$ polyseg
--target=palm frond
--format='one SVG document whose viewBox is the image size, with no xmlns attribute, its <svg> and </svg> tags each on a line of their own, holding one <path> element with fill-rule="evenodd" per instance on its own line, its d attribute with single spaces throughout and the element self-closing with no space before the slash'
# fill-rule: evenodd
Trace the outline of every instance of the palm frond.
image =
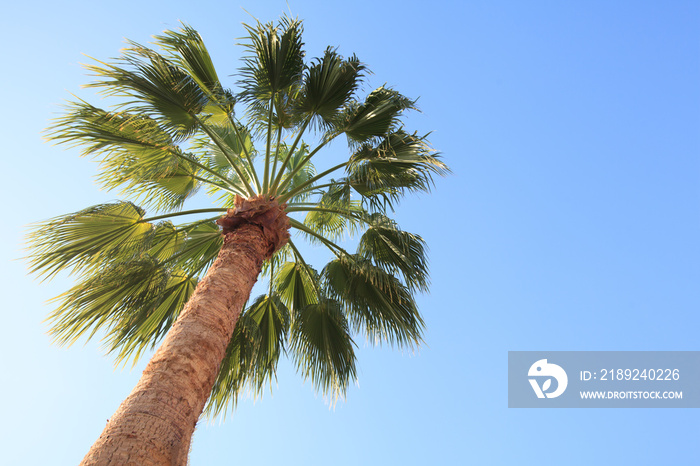
<svg viewBox="0 0 700 466">
<path fill-rule="evenodd" d="M 114 326 L 113 336 L 109 342 L 110 352 L 115 354 L 115 363 L 127 363 L 130 359 L 135 365 L 145 350 L 154 349 L 170 328 L 196 288 L 198 280 L 181 271 L 170 272 L 161 290 L 153 290 L 151 299 L 144 299 L 144 305 L 140 308 L 130 302 L 128 306 L 128 313 L 123 314 L 123 321 Z"/>
<path fill-rule="evenodd" d="M 223 244 L 223 238 L 219 228 L 212 219 L 207 219 L 202 221 L 194 222 L 188 225 L 182 226 L 178 229 L 186 235 L 180 248 L 166 259 L 168 264 L 172 266 L 181 268 L 193 276 L 201 274 L 207 270 L 216 257 Z"/>
<path fill-rule="evenodd" d="M 246 311 L 246 315 L 258 328 L 257 352 L 256 363 L 251 377 L 251 381 L 256 390 L 260 390 L 266 381 L 274 379 L 278 360 L 285 347 L 286 336 L 290 327 L 290 312 L 278 295 L 271 296 L 261 296 L 252 303 Z"/>
<path fill-rule="evenodd" d="M 279 269 L 282 265 L 288 262 L 292 256 L 292 251 L 288 243 L 281 248 L 275 252 L 273 256 L 268 260 L 263 263 L 261 271 L 261 275 L 268 278 L 276 276 Z"/>
<path fill-rule="evenodd" d="M 178 31 L 166 30 L 161 36 L 155 36 L 156 42 L 162 48 L 171 54 L 166 58 L 176 64 L 188 74 L 206 94 L 210 101 L 202 109 L 203 115 L 199 115 L 200 119 L 206 120 L 210 124 L 224 125 L 232 121 L 236 99 L 232 92 L 222 86 L 210 55 L 199 33 L 184 23 Z"/>
<path fill-rule="evenodd" d="M 289 218 L 291 228 L 295 229 L 308 241 L 313 244 L 322 245 L 326 246 L 331 252 L 335 254 L 339 253 L 344 254 L 348 253 L 340 246 L 330 239 L 312 229 L 303 223 L 293 218 Z"/>
<path fill-rule="evenodd" d="M 257 342 L 260 337 L 260 331 L 252 320 L 244 312 L 239 318 L 228 346 L 204 412 L 210 419 L 220 415 L 226 415 L 229 408 L 235 408 L 239 396 L 250 379 L 257 354 L 258 348 Z"/>
<path fill-rule="evenodd" d="M 153 225 L 143 221 L 144 210 L 129 202 L 119 202 L 94 206 L 72 214 L 55 218 L 33 225 L 32 230 L 27 236 L 29 249 L 33 252 L 28 256 L 30 272 L 49 279 L 60 271 L 69 270 L 80 272 L 93 269 L 111 261 L 125 250 L 130 250 L 134 243 L 142 243 L 143 239 L 151 232 Z"/>
<path fill-rule="evenodd" d="M 317 303 L 311 304 L 298 310 L 294 314 L 291 330 L 291 350 L 298 369 L 304 378 L 310 378 L 315 388 L 321 392 L 330 396 L 333 402 L 338 396 L 344 396 L 349 382 L 356 379 L 354 343 L 351 337 L 349 327 L 338 301 L 326 298 Z"/>
<path fill-rule="evenodd" d="M 171 135 L 160 127 L 156 121 L 144 115 L 133 114 L 126 112 L 109 112 L 81 100 L 69 102 L 66 106 L 68 111 L 62 116 L 56 119 L 54 124 L 47 131 L 48 139 L 54 141 L 81 147 L 83 155 L 115 151 L 166 150 L 175 146 Z"/>
<path fill-rule="evenodd" d="M 247 386 L 256 396 L 262 393 L 265 383 L 274 380 L 279 358 L 285 347 L 285 341 L 290 325 L 290 313 L 278 296 L 259 296 L 244 312 L 239 319 L 221 367 L 206 409 L 207 415 L 211 418 L 223 413 L 230 407 L 235 407 L 239 395 Z"/>
<path fill-rule="evenodd" d="M 124 49 L 121 57 L 113 63 L 102 63 L 85 67 L 100 79 L 87 86 L 101 88 L 104 94 L 110 96 L 125 97 L 130 100 L 124 105 L 130 112 L 149 116 L 157 121 L 164 128 L 171 132 L 178 142 L 194 134 L 198 126 L 196 115 L 202 112 L 209 100 L 208 95 L 187 72 L 156 52 L 137 43 L 129 42 L 130 46 Z"/>
<path fill-rule="evenodd" d="M 216 98 L 216 103 L 225 108 L 233 109 L 234 100 L 225 94 L 209 53 L 199 33 L 184 23 L 179 30 L 165 30 L 161 36 L 155 36 L 156 43 L 171 54 L 170 59 L 183 69 L 196 81 L 200 88 L 207 90 L 211 97 Z"/>
<path fill-rule="evenodd" d="M 293 312 L 318 301 L 315 285 L 316 278 L 316 272 L 312 270 L 302 262 L 286 262 L 280 266 L 274 278 L 274 289 L 284 304 Z"/>
<path fill-rule="evenodd" d="M 315 176 L 316 172 L 314 164 L 310 161 L 303 162 L 309 153 L 309 145 L 302 143 L 300 147 L 290 156 L 288 152 L 289 148 L 286 144 L 282 144 L 279 151 L 279 159 L 287 162 L 284 168 L 287 173 L 291 178 L 284 190 L 279 192 L 280 196 L 293 190 L 307 182 Z M 303 193 L 291 197 L 288 202 L 298 202 L 302 201 L 308 197 L 308 193 Z"/>
<path fill-rule="evenodd" d="M 406 192 L 429 192 L 434 182 L 433 175 L 443 176 L 449 173 L 449 169 L 434 152 L 424 138 L 399 130 L 387 136 L 377 145 L 363 144 L 353 155 L 346 169 L 348 183 L 358 192 L 376 206 L 377 199 L 392 202 L 399 200 Z"/>
<path fill-rule="evenodd" d="M 358 247 L 358 254 L 393 275 L 400 272 L 403 276 L 404 282 L 409 290 L 416 290 L 427 291 L 429 283 L 428 263 L 425 242 L 420 236 L 400 230 L 394 221 L 380 214 L 374 213 L 369 220 L 370 225 L 360 239 Z"/>
<path fill-rule="evenodd" d="M 360 201 L 352 200 L 350 193 L 350 185 L 341 183 L 335 183 L 332 179 L 330 184 L 320 197 L 319 201 L 314 203 L 314 207 L 308 207 L 309 211 L 304 221 L 305 225 L 322 235 L 333 241 L 340 240 L 344 235 L 352 236 L 361 224 L 364 214 Z"/>
<path fill-rule="evenodd" d="M 363 331 L 371 342 L 386 342 L 400 346 L 416 347 L 421 343 L 424 323 L 419 313 L 412 294 L 394 275 L 358 256 L 345 256 L 328 263 L 321 274 L 326 292 L 342 303 L 355 330 Z"/>
<path fill-rule="evenodd" d="M 226 120 L 223 124 L 213 125 L 206 122 L 201 123 L 207 128 L 207 133 L 194 138 L 191 149 L 206 166 L 226 179 L 241 191 L 245 191 L 248 184 L 256 182 L 252 162 L 255 156 L 255 150 L 251 136 L 243 126 L 238 123 L 235 129 L 231 121 Z M 216 192 L 218 188 L 214 187 L 212 192 Z"/>
<path fill-rule="evenodd" d="M 192 293 L 197 282 L 196 274 L 210 265 L 221 247 L 221 234 L 212 220 L 202 220 L 178 227 L 169 222 L 149 223 L 143 220 L 143 211 L 129 203 L 103 205 L 60 219 L 51 221 L 35 232 L 35 237 L 44 234 L 43 240 L 55 245 L 60 240 L 62 246 L 44 254 L 35 253 L 35 269 L 50 277 L 61 270 L 71 269 L 82 274 L 82 280 L 70 290 L 54 299 L 59 305 L 50 318 L 54 336 L 59 343 L 70 344 L 88 332 L 88 340 L 99 328 L 105 332 L 105 344 L 110 352 L 115 353 L 117 362 L 131 359 L 135 362 L 145 349 L 152 348 L 166 332 Z"/>
<path fill-rule="evenodd" d="M 155 259 L 161 261 L 166 260 L 174 255 L 177 251 L 181 249 L 187 237 L 186 231 L 179 228 L 169 221 L 165 221 L 155 224 L 150 233 L 150 238 L 144 240 L 143 245 L 134 249 L 140 249 L 131 256 L 138 257 L 142 252 Z"/>
<path fill-rule="evenodd" d="M 355 92 L 363 76 L 363 72 L 366 68 L 355 55 L 346 60 L 334 49 L 329 47 L 325 52 L 323 58 L 315 60 L 305 73 L 304 85 L 297 106 L 298 111 L 319 117 L 326 126 L 332 122 Z"/>
<path fill-rule="evenodd" d="M 171 211 L 181 209 L 186 201 L 196 194 L 203 182 L 211 188 L 215 186 L 217 189 L 232 190 L 227 187 L 193 173 L 193 167 L 170 158 L 163 160 L 161 164 L 152 159 L 149 163 L 138 162 L 133 164 L 129 159 L 122 164 L 118 165 L 119 161 L 113 158 L 104 160 L 102 174 L 97 181 L 104 185 L 118 186 L 121 193 L 127 198 L 158 211 Z M 110 171 L 115 166 L 119 168 Z"/>
<path fill-rule="evenodd" d="M 136 202 L 143 203 L 159 210 L 170 210 L 180 208 L 184 202 L 196 192 L 202 182 L 223 189 L 237 188 L 233 183 L 209 169 L 194 155 L 185 153 L 175 144 L 170 135 L 159 126 L 157 122 L 149 117 L 123 112 L 108 112 L 84 102 L 69 102 L 67 113 L 58 119 L 48 131 L 48 138 L 60 144 L 80 145 L 83 149 L 83 154 L 99 157 L 101 173 L 97 181 L 106 189 L 117 189 Z"/>
<path fill-rule="evenodd" d="M 208 267 L 218 253 L 223 241 L 219 229 L 211 218 L 177 226 L 168 221 L 153 223 L 156 218 L 144 219 L 144 210 L 128 201 L 94 206 L 76 213 L 54 218 L 34 225 L 27 236 L 28 247 L 32 252 L 27 256 L 30 272 L 47 279 L 62 271 L 85 275 L 114 264 L 135 260 L 148 256 L 168 263 L 172 267 L 186 270 L 193 275 Z"/>
<path fill-rule="evenodd" d="M 302 29 L 302 22 L 284 17 L 276 27 L 273 23 L 265 24 L 258 22 L 254 25 L 244 25 L 248 33 L 247 42 L 241 44 L 248 50 L 248 55 L 244 57 L 244 66 L 240 69 L 241 79 L 239 83 L 243 90 L 241 94 L 242 99 L 247 102 L 254 100 L 266 102 L 270 100 L 275 93 L 285 90 L 301 79 L 304 67 L 304 59 L 303 44 L 301 39 Z"/>
<path fill-rule="evenodd" d="M 371 92 L 363 103 L 351 102 L 339 116 L 334 126 L 346 134 L 350 143 L 361 143 L 376 137 L 382 137 L 388 134 L 392 129 L 396 129 L 401 113 L 407 109 L 415 109 L 415 101 L 407 98 L 396 91 L 383 86 Z"/>
<path fill-rule="evenodd" d="M 53 299 L 60 304 L 48 319 L 52 322 L 51 334 L 58 343 L 70 345 L 86 334 L 90 340 L 99 329 L 105 333 L 103 340 L 108 351 L 115 354 L 117 362 L 124 362 L 133 357 L 134 363 L 145 349 L 152 348 L 169 329 L 196 286 L 197 281 L 181 271 L 170 269 L 158 261 L 147 258 L 115 264 L 92 274 L 65 293 Z"/>
</svg>

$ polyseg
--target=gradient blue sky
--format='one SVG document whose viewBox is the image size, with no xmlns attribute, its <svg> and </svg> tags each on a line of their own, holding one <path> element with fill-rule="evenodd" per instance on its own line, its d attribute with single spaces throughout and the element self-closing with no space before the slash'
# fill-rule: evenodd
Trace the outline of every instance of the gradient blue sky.
<svg viewBox="0 0 700 466">
<path fill-rule="evenodd" d="M 76 152 L 43 144 L 40 133 L 71 92 L 95 100 L 79 86 L 89 81 L 79 63 L 88 61 L 80 53 L 103 59 L 116 56 L 125 36 L 141 42 L 182 20 L 201 31 L 223 77 L 235 73 L 241 52 L 234 44 L 249 13 L 267 22 L 290 10 L 305 21 L 307 53 L 314 57 L 333 44 L 345 55 L 356 53 L 373 71 L 372 86 L 388 83 L 419 102 L 422 112 L 409 115 L 407 127 L 428 133 L 455 173 L 438 183 L 433 195 L 407 199 L 396 213 L 401 227 L 421 234 L 430 244 L 433 290 L 419 299 L 427 323 L 426 346 L 416 355 L 367 345 L 359 338 L 359 382 L 332 411 L 288 363 L 281 364 L 273 396 L 243 401 L 226 423 L 202 424 L 195 433 L 191 464 L 379 465 L 658 464 L 696 465 L 700 456 L 700 412 L 691 409 L 523 410 L 507 409 L 507 351 L 512 350 L 700 350 L 700 3 L 693 1 L 368 1 L 342 2 L 309 0 L 238 2 L 151 1 L 89 2 L 9 2 L 0 18 L 4 39 L 0 80 L 4 215 L 1 256 L 3 296 L 0 352 L 3 356 L 0 438 L 3 465 L 77 465 L 144 368 L 116 371 L 95 342 L 64 349 L 51 345 L 42 321 L 51 309 L 44 302 L 70 286 L 66 277 L 42 284 L 27 277 L 20 256 L 24 225 L 115 198 L 94 185 L 95 165 Z"/>
</svg>

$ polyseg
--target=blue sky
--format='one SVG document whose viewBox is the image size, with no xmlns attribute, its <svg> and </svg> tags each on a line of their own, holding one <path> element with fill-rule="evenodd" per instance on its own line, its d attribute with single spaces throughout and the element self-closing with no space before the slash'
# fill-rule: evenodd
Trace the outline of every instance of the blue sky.
<svg viewBox="0 0 700 466">
<path fill-rule="evenodd" d="M 142 42 L 183 20 L 201 32 L 223 77 L 236 72 L 241 51 L 235 44 L 249 13 L 267 22 L 288 11 L 305 20 L 306 51 L 312 58 L 332 44 L 344 55 L 355 53 L 373 72 L 371 86 L 387 83 L 418 101 L 422 112 L 410 114 L 407 127 L 432 134 L 430 139 L 455 173 L 438 181 L 434 194 L 406 199 L 395 215 L 402 228 L 423 235 L 430 247 L 432 290 L 418 299 L 427 323 L 426 344 L 416 355 L 367 345 L 358 338 L 359 382 L 332 411 L 286 362 L 279 367 L 277 386 L 261 400 L 244 400 L 224 423 L 201 424 L 193 437 L 192 465 L 226 464 L 347 465 L 496 464 L 698 464 L 700 419 L 695 409 L 523 410 L 507 409 L 507 352 L 515 350 L 698 350 L 700 316 L 700 2 L 410 1 L 316 1 L 212 2 L 214 1 L 12 2 L 0 20 L 5 37 L 0 90 L 4 111 L 0 113 L 5 173 L 1 260 L 4 301 L 0 343 L 5 368 L 0 391 L 4 403 L 0 437 L 4 464 L 77 464 L 138 379 L 143 363 L 132 370 L 115 370 L 96 341 L 66 349 L 51 345 L 42 321 L 51 309 L 44 301 L 69 288 L 69 276 L 42 284 L 25 275 L 21 243 L 26 224 L 113 199 L 117 195 L 99 191 L 93 181 L 96 166 L 76 152 L 44 144 L 40 133 L 71 93 L 96 101 L 81 85 L 90 81 L 80 66 L 85 54 L 100 59 L 117 56 L 125 37 Z"/>
</svg>

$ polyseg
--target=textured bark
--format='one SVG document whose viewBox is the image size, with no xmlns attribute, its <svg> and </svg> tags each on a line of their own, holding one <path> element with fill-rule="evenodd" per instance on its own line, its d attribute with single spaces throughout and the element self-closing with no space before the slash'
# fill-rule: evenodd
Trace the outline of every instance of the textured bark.
<svg viewBox="0 0 700 466">
<path fill-rule="evenodd" d="M 186 465 L 191 437 L 211 391 L 236 323 L 265 260 L 288 239 L 288 220 L 281 207 L 273 201 L 253 199 L 254 208 L 260 213 L 260 204 L 267 205 L 262 210 L 267 228 L 263 227 L 255 214 L 225 231 L 224 244 L 215 261 L 199 284 L 177 320 L 144 371 L 140 381 L 109 421 L 102 434 L 83 460 L 82 465 Z M 270 236 L 271 227 L 277 231 Z M 236 216 L 235 210 L 228 213 Z"/>
</svg>

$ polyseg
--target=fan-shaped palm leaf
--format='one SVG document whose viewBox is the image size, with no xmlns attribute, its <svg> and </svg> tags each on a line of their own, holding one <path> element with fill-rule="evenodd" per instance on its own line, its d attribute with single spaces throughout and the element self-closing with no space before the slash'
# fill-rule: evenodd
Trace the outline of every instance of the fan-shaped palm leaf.
<svg viewBox="0 0 700 466">
<path fill-rule="evenodd" d="M 314 283 L 317 279 L 314 271 L 309 269 L 306 265 L 300 262 L 287 262 L 281 266 L 275 277 L 275 289 L 286 306 L 293 311 L 303 308 L 318 301 L 318 297 L 316 292 Z"/>
<path fill-rule="evenodd" d="M 309 211 L 304 221 L 305 225 L 333 241 L 338 241 L 345 235 L 352 236 L 365 221 L 365 213 L 361 207 L 359 200 L 351 200 L 349 184 L 335 183 L 332 179 L 330 184 L 322 194 L 319 200 L 306 208 Z M 305 208 L 300 206 L 296 209 L 292 207 L 291 211 L 297 210 L 301 211 Z"/>
<path fill-rule="evenodd" d="M 131 41 L 130 47 L 123 51 L 122 59 L 115 64 L 90 65 L 86 67 L 101 79 L 87 86 L 102 88 L 105 95 L 134 99 L 124 104 L 131 112 L 147 115 L 157 120 L 161 127 L 170 131 L 176 140 L 182 140 L 194 134 L 198 125 L 196 115 L 201 112 L 209 100 L 205 91 L 196 84 L 198 83 L 182 69 L 174 65 L 161 55 L 154 51 Z"/>
<path fill-rule="evenodd" d="M 302 75 L 304 67 L 301 33 L 303 28 L 300 21 L 282 18 L 278 26 L 271 23 L 264 24 L 257 22 L 254 26 L 244 25 L 248 32 L 248 42 L 243 44 L 248 51 L 248 55 L 244 59 L 244 65 L 239 71 L 242 79 L 239 83 L 243 89 L 241 96 L 246 100 L 268 101 L 274 94 L 287 88 L 298 81 Z"/>
<path fill-rule="evenodd" d="M 402 346 L 412 346 L 420 344 L 424 324 L 411 293 L 395 276 L 359 257 L 359 256 L 341 258 L 330 262 L 324 269 L 322 275 L 326 289 L 331 295 L 343 302 L 350 317 L 350 321 L 357 330 L 364 329 L 370 341 L 384 341 Z"/>
<path fill-rule="evenodd" d="M 307 69 L 303 87 L 297 108 L 300 112 L 318 116 L 327 124 L 331 123 L 356 90 L 365 67 L 355 55 L 345 61 L 335 49 L 327 48 L 323 57 L 315 62 Z"/>
<path fill-rule="evenodd" d="M 98 180 L 105 189 L 120 189 L 122 193 L 136 201 L 141 201 L 159 210 L 171 210 L 181 207 L 182 203 L 194 194 L 201 183 L 235 193 L 244 193 L 244 187 L 210 169 L 196 155 L 183 152 L 174 142 L 168 133 L 153 119 L 124 112 L 107 112 L 84 102 L 71 102 L 68 107 L 69 112 L 57 120 L 48 133 L 49 139 L 60 143 L 82 146 L 84 155 L 99 156 L 102 170 Z"/>
<path fill-rule="evenodd" d="M 31 253 L 28 258 L 30 262 L 30 271 L 49 278 L 63 270 L 72 270 L 77 272 L 102 266 L 104 259 L 108 261 L 135 242 L 140 242 L 152 230 L 152 225 L 143 221 L 144 210 L 128 202 L 98 205 L 73 214 L 55 218 L 35 225 L 34 230 L 28 237 Z"/>
<path fill-rule="evenodd" d="M 238 395 L 247 385 L 255 395 L 261 394 L 265 381 L 271 381 L 275 376 L 278 360 L 285 347 L 285 339 L 290 327 L 290 312 L 276 294 L 271 296 L 259 296 L 242 314 L 231 341 L 207 406 L 207 412 L 211 417 L 225 412 L 229 406 L 235 406 Z"/>
<path fill-rule="evenodd" d="M 404 110 L 415 108 L 415 101 L 411 100 L 394 90 L 384 87 L 380 87 L 369 94 L 364 103 L 351 103 L 340 117 L 338 125 L 352 142 L 360 143 L 375 137 L 385 136 L 399 121 L 399 116 Z"/>
<path fill-rule="evenodd" d="M 61 344 L 71 344 L 87 332 L 91 338 L 99 328 L 106 332 L 104 340 L 109 351 L 117 354 L 117 361 L 124 361 L 133 356 L 134 363 L 143 350 L 154 346 L 167 331 L 194 290 L 198 282 L 181 271 L 172 270 L 151 258 L 118 263 L 103 270 L 92 274 L 65 293 L 54 299 L 60 305 L 51 316 L 53 337 Z"/>
<path fill-rule="evenodd" d="M 380 214 L 373 214 L 368 221 L 370 225 L 361 238 L 358 247 L 358 254 L 374 263 L 392 275 L 399 272 L 403 275 L 406 286 L 411 290 L 416 289 L 427 291 L 428 287 L 428 268 L 425 242 L 420 236 L 400 230 L 394 221 Z"/>
<path fill-rule="evenodd" d="M 449 172 L 448 168 L 431 149 L 424 138 L 408 134 L 402 131 L 398 131 L 386 136 L 376 147 L 365 143 L 353 155 L 347 167 L 348 176 L 347 180 L 353 188 L 364 197 L 372 201 L 373 206 L 378 205 L 376 199 L 386 200 L 390 203 L 399 199 L 407 192 L 428 192 L 433 184 L 433 175 L 443 176 Z"/>
<path fill-rule="evenodd" d="M 334 398 L 340 395 L 344 395 L 349 382 L 356 378 L 354 343 L 350 335 L 350 331 L 340 303 L 330 299 L 324 299 L 318 303 L 310 304 L 295 312 L 291 332 L 291 347 L 297 367 L 304 377 L 310 378 L 317 389 L 324 393 L 328 393 Z"/>
<path fill-rule="evenodd" d="M 171 52 L 171 59 L 188 72 L 189 76 L 196 81 L 200 88 L 206 89 L 220 106 L 229 107 L 232 112 L 234 101 L 232 97 L 227 99 L 210 55 L 201 37 L 197 31 L 187 25 L 183 24 L 182 28 L 176 31 L 172 30 L 166 31 L 161 36 L 155 36 L 156 43 L 165 50 Z"/>
</svg>

